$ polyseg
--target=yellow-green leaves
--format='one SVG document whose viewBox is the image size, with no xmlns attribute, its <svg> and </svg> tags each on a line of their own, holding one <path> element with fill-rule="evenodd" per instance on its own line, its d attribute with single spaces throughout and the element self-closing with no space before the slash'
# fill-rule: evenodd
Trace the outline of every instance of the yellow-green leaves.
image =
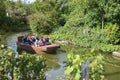
<svg viewBox="0 0 120 80">
<path fill-rule="evenodd" d="M 65 72 L 65 74 L 69 74 L 73 71 L 73 67 L 68 66 Z"/>
</svg>

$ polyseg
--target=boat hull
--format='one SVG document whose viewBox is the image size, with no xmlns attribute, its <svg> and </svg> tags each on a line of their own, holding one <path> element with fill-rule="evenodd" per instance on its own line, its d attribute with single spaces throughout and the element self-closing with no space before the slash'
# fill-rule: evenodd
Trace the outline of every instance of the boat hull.
<svg viewBox="0 0 120 80">
<path fill-rule="evenodd" d="M 16 42 L 18 48 L 23 49 L 30 52 L 37 53 L 45 52 L 49 53 L 54 52 L 59 48 L 60 48 L 60 45 L 58 44 L 53 44 L 41 46 L 38 47 L 33 45 L 34 46 L 32 46 L 28 44 L 23 44 L 19 38 L 21 37 L 18 37 L 18 40 Z"/>
</svg>

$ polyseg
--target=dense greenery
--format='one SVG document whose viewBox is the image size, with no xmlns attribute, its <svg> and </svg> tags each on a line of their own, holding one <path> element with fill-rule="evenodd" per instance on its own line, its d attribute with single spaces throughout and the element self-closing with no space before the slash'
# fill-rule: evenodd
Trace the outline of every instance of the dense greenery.
<svg viewBox="0 0 120 80">
<path fill-rule="evenodd" d="M 76 27 L 72 28 L 69 28 L 69 29 L 66 27 L 62 28 L 62 26 L 59 30 L 59 31 L 54 32 L 54 35 L 53 33 L 52 38 L 57 38 L 59 40 L 67 40 L 69 42 L 74 42 L 78 45 L 85 48 L 94 48 L 95 50 L 99 50 L 107 52 L 117 51 L 120 50 L 120 49 L 119 45 L 114 45 L 108 42 L 113 39 L 109 39 L 108 41 L 108 36 L 110 36 L 108 33 L 111 33 L 109 32 L 107 33 L 107 30 L 103 31 L 102 31 L 99 29 L 98 28 L 90 29 L 90 32 L 91 33 L 84 32 L 88 30 L 89 30 L 88 28 L 81 28 L 83 27 L 79 28 L 74 28 Z M 67 29 L 68 31 L 65 30 Z"/>
<path fill-rule="evenodd" d="M 69 0 L 69 4 L 70 8 L 69 6 L 70 11 L 69 20 L 68 20 L 66 25 L 73 27 L 75 27 L 76 25 L 76 27 L 81 25 L 82 27 L 82 25 L 91 27 L 95 27 L 99 26 L 104 27 L 104 25 L 110 22 L 111 23 L 117 23 L 119 24 L 120 23 L 119 16 L 120 18 L 119 14 L 120 16 L 119 10 L 120 12 L 119 6 L 120 8 L 120 4 L 119 0 L 108 0 L 110 1 L 105 0 L 107 1 L 103 0 L 98 1 L 96 0 L 90 0 L 92 1 L 86 0 L 87 1 L 83 0 L 78 0 L 80 1 L 75 0 L 71 0 L 70 2 Z"/>
<path fill-rule="evenodd" d="M 120 26 L 116 24 L 112 25 L 113 24 L 110 24 L 106 31 L 107 33 L 107 37 L 108 43 L 115 44 L 120 44 Z"/>
<path fill-rule="evenodd" d="M 63 16 L 62 18 L 62 14 L 64 14 L 66 10 L 65 9 L 64 5 L 62 5 L 66 3 L 66 1 L 50 0 L 44 0 L 42 1 L 36 0 L 32 6 L 32 11 L 34 12 L 30 15 L 29 19 L 30 23 L 29 22 L 31 30 L 36 33 L 41 34 L 39 33 L 48 34 L 53 31 L 56 27 L 57 28 L 62 25 L 64 25 L 65 21 Z"/>
<path fill-rule="evenodd" d="M 17 1 L 19 2 L 15 2 L 8 0 L 4 0 L 0 1 L 0 12 L 1 10 L 0 17 L 0 29 L 1 27 L 0 32 L 2 34 L 9 31 L 17 31 L 18 30 L 19 31 L 21 29 L 26 29 L 28 25 L 26 24 L 27 20 L 26 18 L 22 18 L 23 16 L 21 15 L 26 15 L 24 14 L 28 12 L 25 12 L 26 10 L 21 2 Z"/>
<path fill-rule="evenodd" d="M 9 80 L 22 80 L 20 79 L 24 80 L 28 79 L 29 80 L 45 80 L 46 76 L 45 78 L 45 69 L 46 71 L 45 67 L 46 69 L 45 59 L 41 56 L 37 56 L 24 53 L 22 55 L 18 55 L 16 56 L 14 52 L 12 50 L 0 49 L 0 79 Z"/>
</svg>

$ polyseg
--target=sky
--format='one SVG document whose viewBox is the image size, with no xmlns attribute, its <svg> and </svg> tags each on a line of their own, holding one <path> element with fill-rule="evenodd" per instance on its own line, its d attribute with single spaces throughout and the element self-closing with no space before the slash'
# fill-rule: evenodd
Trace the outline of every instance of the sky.
<svg viewBox="0 0 120 80">
<path fill-rule="evenodd" d="M 24 4 L 24 2 L 28 3 L 32 3 L 36 0 L 21 0 Z M 18 0 L 13 0 L 16 1 Z"/>
<path fill-rule="evenodd" d="M 25 1 L 27 3 L 31 3 L 35 1 L 36 0 L 21 0 L 24 2 Z"/>
</svg>

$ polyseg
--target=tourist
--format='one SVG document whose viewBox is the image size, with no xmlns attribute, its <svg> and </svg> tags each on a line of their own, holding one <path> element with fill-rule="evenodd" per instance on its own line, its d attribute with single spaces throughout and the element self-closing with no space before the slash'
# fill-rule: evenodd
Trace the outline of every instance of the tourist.
<svg viewBox="0 0 120 80">
<path fill-rule="evenodd" d="M 45 45 L 45 41 L 42 39 L 40 39 L 39 42 L 39 46 L 44 46 Z"/>
<path fill-rule="evenodd" d="M 28 44 L 28 43 L 27 39 L 28 35 L 24 35 L 23 40 L 22 38 L 22 43 L 27 44 Z"/>
<path fill-rule="evenodd" d="M 39 39 L 36 39 L 34 43 L 36 47 L 38 47 L 40 43 L 39 44 Z"/>
<path fill-rule="evenodd" d="M 45 44 L 48 45 L 50 44 L 49 39 L 49 37 L 47 36 L 43 39 L 45 40 Z"/>
</svg>

